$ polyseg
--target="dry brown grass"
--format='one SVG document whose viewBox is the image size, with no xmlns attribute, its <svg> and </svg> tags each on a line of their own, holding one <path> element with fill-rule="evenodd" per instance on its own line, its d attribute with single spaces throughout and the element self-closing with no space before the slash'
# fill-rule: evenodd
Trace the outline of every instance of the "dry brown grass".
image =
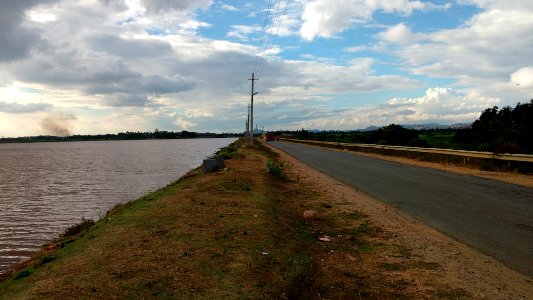
<svg viewBox="0 0 533 300">
<path fill-rule="evenodd" d="M 266 173 L 265 166 L 268 157 L 276 159 L 276 155 L 265 148 L 243 146 L 237 159 L 226 161 L 228 171 L 204 174 L 197 171 L 164 189 L 117 208 L 77 240 L 59 249 L 45 252 L 0 284 L 0 299 L 25 298 L 198 298 L 376 298 L 456 298 L 466 296 L 462 291 L 440 285 L 437 280 L 422 283 L 417 276 L 422 273 L 438 279 L 440 265 L 413 257 L 406 247 L 391 242 L 389 234 L 369 222 L 366 216 L 353 209 L 350 203 L 326 197 L 317 186 L 299 178 L 289 167 L 285 169 L 283 178 L 276 178 Z M 307 210 L 315 210 L 317 214 L 313 220 L 303 219 L 303 212 Z M 318 239 L 326 235 L 332 237 L 329 243 Z"/>
</svg>

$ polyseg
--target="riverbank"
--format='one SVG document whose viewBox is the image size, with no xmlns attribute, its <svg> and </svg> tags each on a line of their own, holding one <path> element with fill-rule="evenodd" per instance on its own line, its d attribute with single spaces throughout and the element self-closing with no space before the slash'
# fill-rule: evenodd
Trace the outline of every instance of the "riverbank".
<svg viewBox="0 0 533 300">
<path fill-rule="evenodd" d="M 483 282 L 468 282 L 478 277 L 450 276 L 450 269 L 462 267 L 442 260 L 442 256 L 463 256 L 456 253 L 442 253 L 444 249 L 432 247 L 435 242 L 421 239 L 436 233 L 423 231 L 415 242 L 409 243 L 405 230 L 392 221 L 375 219 L 384 211 L 369 209 L 367 196 L 332 181 L 292 160 L 263 146 L 251 147 L 243 145 L 233 159 L 226 161 L 227 170 L 206 174 L 196 169 L 175 183 L 135 201 L 117 207 L 73 241 L 51 244 L 25 266 L 0 283 L 0 298 L 171 298 L 396 298 L 464 298 L 517 299 L 531 297 L 531 281 L 493 261 Z M 264 171 L 268 159 L 289 162 L 279 178 Z M 478 275 L 485 271 L 482 266 L 469 271 L 462 265 L 463 272 Z"/>
</svg>

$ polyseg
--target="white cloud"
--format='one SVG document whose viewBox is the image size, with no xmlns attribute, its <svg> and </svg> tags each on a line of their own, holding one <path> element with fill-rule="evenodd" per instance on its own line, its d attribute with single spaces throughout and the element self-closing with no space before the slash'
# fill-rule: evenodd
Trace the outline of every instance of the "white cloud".
<svg viewBox="0 0 533 300">
<path fill-rule="evenodd" d="M 402 23 L 390 27 L 385 31 L 378 34 L 379 39 L 389 43 L 402 44 L 407 44 L 412 43 L 420 39 L 423 35 L 413 33 L 409 27 Z"/>
<path fill-rule="evenodd" d="M 187 20 L 187 21 L 180 23 L 180 27 L 186 30 L 190 30 L 195 31 L 201 28 L 204 28 L 211 27 L 211 24 L 210 24 L 206 22 L 202 22 L 194 20 Z"/>
<path fill-rule="evenodd" d="M 488 9 L 492 9 L 515 10 L 526 10 L 533 11 L 533 6 L 531 5 L 531 1 L 527 0 L 515 0 L 511 1 L 505 0 L 458 0 L 457 3 L 462 4 L 475 5 L 481 8 Z"/>
<path fill-rule="evenodd" d="M 57 17 L 53 14 L 49 13 L 38 12 L 34 11 L 29 11 L 28 14 L 29 17 L 32 21 L 42 23 L 46 23 L 56 21 Z"/>
<path fill-rule="evenodd" d="M 436 5 L 429 2 L 402 0 L 312 0 L 307 3 L 302 16 L 304 22 L 299 32 L 303 38 L 310 41 L 317 37 L 324 37 L 329 38 L 342 31 L 346 30 L 354 24 L 364 22 L 371 20 L 375 12 L 396 13 L 405 15 L 409 15 L 415 10 L 442 9 L 447 9 L 450 5 Z"/>
<path fill-rule="evenodd" d="M 384 43 L 376 43 L 378 44 L 370 45 L 360 45 L 351 47 L 347 47 L 342 50 L 349 53 L 354 53 L 366 51 L 371 51 L 380 52 L 384 50 L 386 46 Z"/>
<path fill-rule="evenodd" d="M 358 11 L 354 1 L 344 0 L 337 0 L 333 1 L 329 0 L 315 0 L 306 5 L 302 18 L 304 22 L 300 30 L 300 33 L 303 38 L 307 40 L 313 40 L 316 36 L 325 37 L 330 37 L 339 32 L 349 27 L 354 22 L 353 18 L 357 15 Z"/>
<path fill-rule="evenodd" d="M 183 118 L 177 118 L 174 122 L 179 128 L 183 130 L 187 130 L 192 128 L 197 125 L 196 124 Z"/>
<path fill-rule="evenodd" d="M 386 104 L 372 107 L 362 108 L 354 108 L 336 112 L 332 111 L 329 113 L 323 109 L 321 117 L 315 117 L 305 120 L 298 124 L 299 126 L 310 129 L 315 128 L 332 128 L 347 129 L 364 128 L 370 125 L 383 126 L 393 123 L 400 124 L 413 124 L 430 123 L 451 124 L 464 122 L 469 123 L 476 119 L 485 108 L 495 105 L 499 103 L 499 99 L 483 97 L 474 92 L 469 92 L 465 93 L 447 88 L 437 88 L 428 88 L 424 96 L 413 98 L 394 98 L 389 100 Z"/>
<path fill-rule="evenodd" d="M 260 26 L 256 25 L 251 26 L 249 25 L 233 25 L 231 26 L 232 30 L 227 33 L 227 37 L 237 38 L 238 39 L 244 41 L 248 41 L 249 39 L 249 35 L 255 33 L 259 32 L 263 29 Z"/>
<path fill-rule="evenodd" d="M 533 14 L 523 7 L 524 1 L 518 1 L 521 5 L 510 5 L 506 7 L 499 1 L 476 1 L 476 3 L 482 2 L 486 9 L 468 19 L 463 26 L 451 29 L 443 29 L 427 33 L 414 33 L 400 25 L 388 29 L 377 35 L 381 43 L 387 43 L 387 53 L 397 56 L 403 63 L 406 71 L 431 78 L 448 78 L 456 80 L 454 84 L 469 88 L 485 97 L 495 97 L 501 99 L 503 105 L 513 105 L 521 99 L 528 99 L 533 96 L 533 91 L 528 86 L 528 76 L 531 65 L 531 55 L 533 48 Z M 514 82 L 519 78 L 526 83 L 522 86 L 508 84 L 510 80 Z M 402 35 L 411 43 L 397 43 L 403 40 Z"/>
<path fill-rule="evenodd" d="M 398 49 L 397 54 L 411 64 L 417 72 L 433 74 L 435 76 L 455 77 L 459 74 L 468 75 L 473 77 L 504 76 L 521 67 L 528 61 L 533 50 L 533 44 L 530 42 L 533 38 L 533 15 L 523 11 L 506 11 L 494 10 L 481 13 L 469 20 L 464 28 L 442 30 L 426 35 L 426 43 L 409 45 Z"/>
<path fill-rule="evenodd" d="M 237 7 L 223 3 L 221 3 L 221 7 L 223 10 L 230 11 L 239 11 L 239 9 Z"/>
<path fill-rule="evenodd" d="M 533 88 L 533 66 L 529 66 L 531 67 L 526 67 L 522 68 L 511 74 L 511 82 L 523 88 Z"/>
<path fill-rule="evenodd" d="M 279 61 L 273 60 L 268 62 L 268 66 L 265 72 L 269 72 L 268 76 L 262 77 L 257 85 L 261 90 L 261 98 L 268 103 L 277 102 L 282 102 L 289 99 L 309 99 L 314 98 L 318 95 L 335 95 L 391 89 L 406 89 L 420 87 L 417 81 L 399 76 L 389 75 L 380 76 L 374 75 L 372 68 L 374 61 L 369 58 L 353 59 L 347 66 L 334 65 L 328 62 L 293 60 Z"/>
</svg>

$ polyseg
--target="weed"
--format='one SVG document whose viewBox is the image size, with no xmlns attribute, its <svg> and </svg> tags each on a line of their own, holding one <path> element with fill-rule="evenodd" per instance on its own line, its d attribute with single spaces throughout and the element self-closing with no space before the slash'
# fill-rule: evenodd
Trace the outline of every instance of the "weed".
<svg viewBox="0 0 533 300">
<path fill-rule="evenodd" d="M 517 172 L 520 173 L 525 174 L 529 174 L 533 173 L 533 164 L 529 163 L 531 164 L 525 165 L 527 164 L 521 165 L 519 165 L 516 169 Z"/>
<path fill-rule="evenodd" d="M 82 218 L 81 222 L 76 224 L 69 227 L 60 235 L 60 239 L 68 239 L 76 236 L 90 228 L 95 225 L 95 222 L 91 219 Z"/>
<path fill-rule="evenodd" d="M 20 272 L 14 277 L 14 280 L 19 280 L 27 277 L 31 275 L 32 273 L 32 271 L 30 270 L 24 270 Z"/>
<path fill-rule="evenodd" d="M 361 224 L 355 229 L 353 233 L 356 237 L 369 233 L 371 226 L 369 222 L 367 221 L 365 221 L 365 222 Z"/>
<path fill-rule="evenodd" d="M 345 217 L 352 220 L 359 220 L 366 216 L 360 212 L 348 212 L 350 213 L 345 213 L 344 216 Z"/>
<path fill-rule="evenodd" d="M 479 165 L 479 169 L 486 171 L 493 171 L 495 169 L 494 166 L 493 162 L 490 160 L 482 160 Z"/>
<path fill-rule="evenodd" d="M 56 257 L 52 255 L 46 255 L 42 257 L 37 265 L 39 266 L 55 261 Z"/>
<path fill-rule="evenodd" d="M 316 274 L 317 268 L 318 268 L 315 260 L 312 256 L 305 253 L 301 253 L 299 254 L 295 254 L 288 258 L 286 274 L 286 280 L 288 291 L 286 289 L 287 295 L 290 299 L 297 298 L 304 292 L 302 288 L 306 286 L 310 286 L 313 280 L 313 275 Z"/>
<path fill-rule="evenodd" d="M 221 187 L 225 190 L 234 191 L 251 191 L 253 187 L 253 182 L 250 180 L 245 180 L 233 178 L 231 178 L 226 180 L 221 183 Z"/>
<path fill-rule="evenodd" d="M 416 267 L 420 269 L 431 270 L 437 270 L 442 268 L 442 267 L 439 263 L 431 262 L 418 262 L 416 265 Z"/>
<path fill-rule="evenodd" d="M 280 178 L 284 177 L 283 176 L 283 169 L 285 168 L 285 164 L 284 162 L 276 164 L 272 159 L 268 159 L 266 165 L 267 172 L 275 177 Z"/>
<path fill-rule="evenodd" d="M 381 266 L 384 269 L 388 271 L 402 271 L 407 269 L 406 267 L 401 264 L 395 263 L 382 263 Z"/>
<path fill-rule="evenodd" d="M 391 245 L 393 248 L 397 253 L 396 257 L 402 257 L 400 258 L 410 259 L 412 256 L 412 251 L 404 245 L 393 244 Z"/>
<path fill-rule="evenodd" d="M 438 290 L 434 292 L 434 293 L 437 298 L 454 299 L 467 299 L 471 297 L 471 295 L 466 291 L 462 289 L 452 289 L 450 290 Z"/>
<path fill-rule="evenodd" d="M 241 143 L 239 139 L 233 143 L 219 150 L 216 154 L 216 156 L 221 157 L 228 160 L 231 159 L 235 158 L 239 156 L 238 149 L 239 148 Z"/>
<path fill-rule="evenodd" d="M 266 146 L 262 143 L 256 143 L 255 145 L 256 149 L 266 156 L 271 159 L 275 159 L 279 157 L 279 154 L 273 151 L 273 150 Z"/>
</svg>

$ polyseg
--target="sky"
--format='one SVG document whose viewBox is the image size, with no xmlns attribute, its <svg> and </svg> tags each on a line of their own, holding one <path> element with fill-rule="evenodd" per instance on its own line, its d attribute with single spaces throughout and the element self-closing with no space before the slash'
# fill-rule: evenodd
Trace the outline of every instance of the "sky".
<svg viewBox="0 0 533 300">
<path fill-rule="evenodd" d="M 255 73 L 254 124 L 266 130 L 324 129 L 350 130 L 391 124 L 468 123 L 476 120 L 485 108 L 511 106 L 533 99 L 533 5 L 531 0 L 439 0 L 429 1 L 395 0 L 268 0 L 247 1 L 214 0 L 1 0 L 0 8 L 0 137 L 43 135 L 95 134 L 160 130 L 210 132 L 244 132 L 251 89 L 251 74 Z"/>
</svg>

